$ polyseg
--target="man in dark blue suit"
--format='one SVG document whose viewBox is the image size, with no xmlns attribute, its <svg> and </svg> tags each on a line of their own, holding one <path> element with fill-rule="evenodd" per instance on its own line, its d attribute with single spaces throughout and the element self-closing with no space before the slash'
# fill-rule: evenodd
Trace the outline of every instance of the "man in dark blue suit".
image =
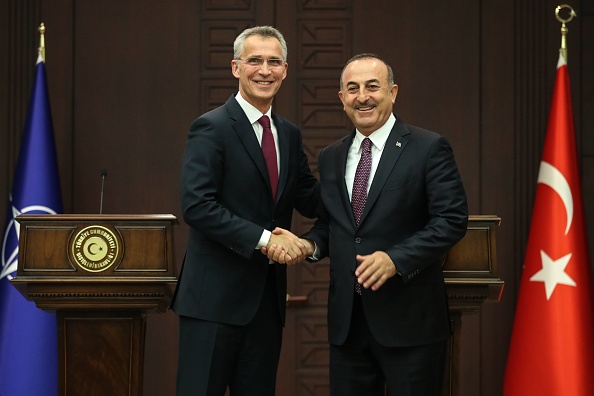
<svg viewBox="0 0 594 396">
<path fill-rule="evenodd" d="M 259 250 L 273 244 L 281 246 L 295 260 L 304 259 L 305 245 L 295 236 L 287 232 L 280 235 L 270 233 L 277 227 L 290 228 L 294 208 L 307 217 L 314 217 L 319 198 L 317 181 L 310 171 L 307 158 L 303 150 L 301 132 L 296 126 L 272 112 L 271 107 L 274 97 L 287 73 L 287 46 L 282 34 L 272 27 L 264 26 L 245 30 L 235 39 L 231 73 L 239 80 L 239 91 L 222 106 L 199 117 L 191 124 L 184 153 L 181 180 L 181 201 L 184 220 L 190 226 L 187 250 L 171 309 L 180 316 L 180 328 L 177 388 L 177 395 L 206 395 L 223 396 L 228 386 L 231 395 L 274 396 L 286 306 L 286 266 L 271 261 Z"/>
<path fill-rule="evenodd" d="M 331 396 L 362 395 L 371 396 L 388 394 L 402 396 L 436 396 L 440 394 L 445 363 L 447 339 L 450 335 L 447 298 L 442 269 L 443 255 L 465 235 L 468 217 L 467 200 L 451 147 L 445 138 L 435 133 L 407 124 L 392 113 L 398 89 L 390 66 L 375 54 L 360 54 L 348 61 L 342 72 L 339 96 L 346 112 L 356 128 L 351 134 L 323 149 L 318 161 L 323 209 L 313 229 L 304 236 L 311 259 L 330 256 L 330 276 L 328 310 L 328 325 L 330 349 L 330 380 Z M 269 256 L 283 262 L 292 263 L 291 253 L 273 245 L 268 251 Z"/>
</svg>

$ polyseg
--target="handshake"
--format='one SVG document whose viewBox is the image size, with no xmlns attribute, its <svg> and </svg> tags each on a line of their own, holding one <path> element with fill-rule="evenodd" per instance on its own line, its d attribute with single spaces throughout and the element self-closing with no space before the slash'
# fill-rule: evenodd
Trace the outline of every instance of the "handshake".
<svg viewBox="0 0 594 396">
<path fill-rule="evenodd" d="M 314 243 L 310 240 L 299 238 L 288 230 L 280 228 L 276 228 L 272 232 L 270 239 L 267 245 L 261 248 L 261 252 L 270 259 L 276 262 L 289 265 L 296 264 L 302 261 L 307 257 L 313 255 L 315 247 Z"/>
</svg>

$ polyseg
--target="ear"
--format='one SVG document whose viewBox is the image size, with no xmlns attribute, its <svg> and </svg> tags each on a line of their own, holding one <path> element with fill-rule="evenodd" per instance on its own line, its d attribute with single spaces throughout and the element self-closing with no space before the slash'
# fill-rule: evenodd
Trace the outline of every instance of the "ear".
<svg viewBox="0 0 594 396">
<path fill-rule="evenodd" d="M 238 60 L 233 59 L 231 62 L 232 74 L 237 78 L 241 77 L 240 76 L 239 69 L 239 62 L 236 61 Z"/>
<path fill-rule="evenodd" d="M 338 95 L 343 105 L 343 110 L 346 111 L 347 105 L 346 107 L 345 99 L 344 95 L 342 91 L 338 91 Z"/>
<path fill-rule="evenodd" d="M 394 84 L 390 90 L 391 98 L 392 99 L 392 103 L 396 103 L 395 102 L 397 96 L 398 90 L 398 85 Z"/>
</svg>

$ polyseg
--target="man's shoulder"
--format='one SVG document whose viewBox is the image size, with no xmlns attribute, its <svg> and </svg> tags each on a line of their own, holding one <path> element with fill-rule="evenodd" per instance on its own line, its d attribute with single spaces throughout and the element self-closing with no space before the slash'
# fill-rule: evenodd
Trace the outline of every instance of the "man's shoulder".
<svg viewBox="0 0 594 396">
<path fill-rule="evenodd" d="M 334 141 L 327 146 L 326 146 L 325 150 L 329 150 L 332 151 L 336 150 L 341 147 L 345 144 L 350 144 L 354 136 L 354 132 L 352 130 L 351 133 L 340 138 Z"/>
<path fill-rule="evenodd" d="M 272 115 L 277 129 L 280 129 L 292 131 L 299 131 L 299 127 L 297 127 L 297 125 L 283 117 L 274 112 L 273 111 Z"/>
<path fill-rule="evenodd" d="M 194 121 L 194 123 L 201 121 L 220 121 L 224 119 L 231 119 L 236 118 L 244 113 L 236 100 L 232 95 L 225 103 L 214 108 L 208 110 L 197 117 Z"/>
<path fill-rule="evenodd" d="M 349 147 L 353 137 L 353 133 L 349 134 L 331 143 L 323 148 L 322 149 L 319 154 L 319 160 L 321 161 L 325 159 L 330 160 L 336 156 L 340 156 Z"/>
<path fill-rule="evenodd" d="M 399 131 L 402 136 L 406 136 L 413 139 L 415 138 L 420 139 L 428 139 L 432 140 L 441 137 L 439 133 L 419 126 L 407 123 L 398 117 L 397 121 L 393 128 Z"/>
</svg>

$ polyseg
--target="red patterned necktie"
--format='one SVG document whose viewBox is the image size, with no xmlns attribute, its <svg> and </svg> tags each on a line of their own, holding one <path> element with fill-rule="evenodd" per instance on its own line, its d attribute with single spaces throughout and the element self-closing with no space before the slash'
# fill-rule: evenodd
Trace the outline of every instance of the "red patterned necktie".
<svg viewBox="0 0 594 396">
<path fill-rule="evenodd" d="M 361 156 L 356 171 L 353 185 L 351 201 L 352 209 L 357 226 L 359 226 L 361 215 L 364 209 L 367 197 L 367 187 L 372 164 L 371 143 L 370 139 L 365 137 L 361 145 Z M 361 294 L 361 286 L 355 278 L 355 291 L 359 294 Z"/>
<path fill-rule="evenodd" d="M 278 183 L 278 170 L 276 150 L 275 143 L 270 124 L 270 119 L 265 114 L 257 121 L 262 125 L 263 129 L 262 141 L 261 146 L 267 167 L 271 185 L 273 199 L 276 200 L 276 195 Z"/>
</svg>

